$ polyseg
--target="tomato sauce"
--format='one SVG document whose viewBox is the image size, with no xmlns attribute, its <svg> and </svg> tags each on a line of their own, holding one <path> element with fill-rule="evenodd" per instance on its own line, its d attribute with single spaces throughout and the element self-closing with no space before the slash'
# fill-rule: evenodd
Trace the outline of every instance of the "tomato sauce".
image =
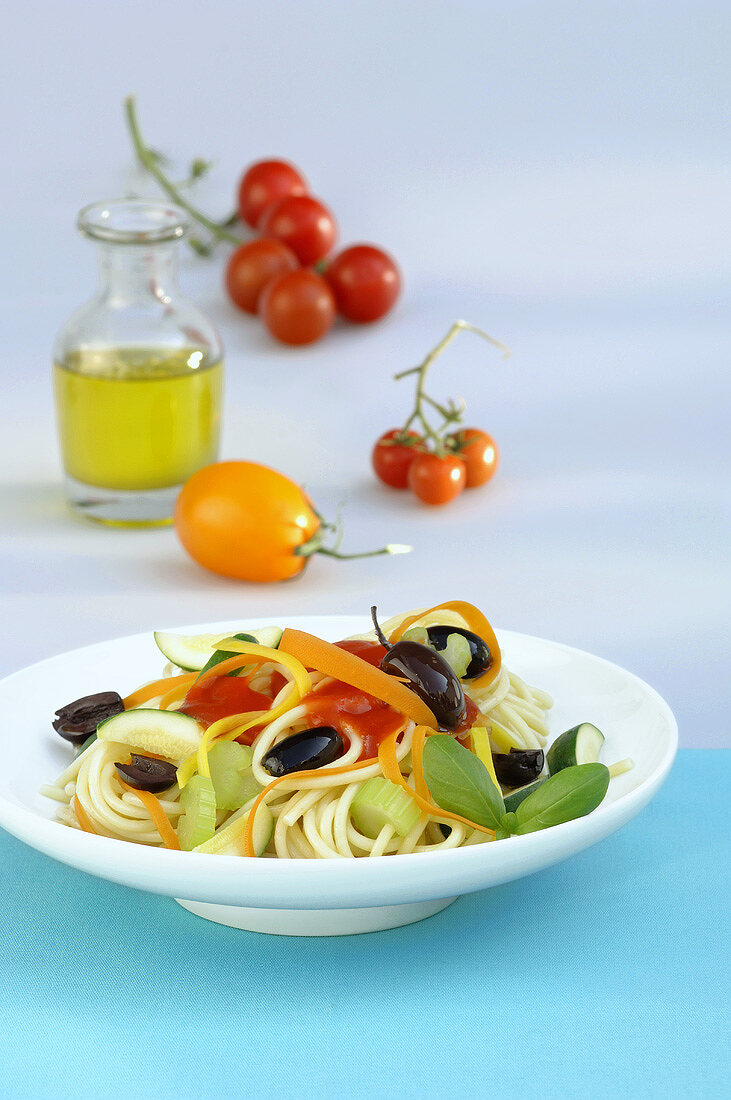
<svg viewBox="0 0 731 1100">
<path fill-rule="evenodd" d="M 404 725 L 404 717 L 389 705 L 358 689 L 339 681 L 333 680 L 304 697 L 303 702 L 307 709 L 307 720 L 311 727 L 329 726 L 335 729 L 348 741 L 354 733 L 362 739 L 363 747 L 359 759 L 370 759 L 378 756 L 378 748 L 387 736 Z"/>
<path fill-rule="evenodd" d="M 213 676 L 194 684 L 186 695 L 180 711 L 194 718 L 206 727 L 221 719 L 235 714 L 253 711 L 269 710 L 272 702 L 270 697 L 260 692 L 253 690 L 245 678 L 226 676 Z M 251 731 L 252 740 L 256 731 Z"/>
<path fill-rule="evenodd" d="M 379 667 L 382 660 L 388 652 L 386 648 L 380 644 L 364 640 L 344 640 L 336 643 L 337 647 L 342 649 L 359 657 L 375 667 Z"/>
</svg>

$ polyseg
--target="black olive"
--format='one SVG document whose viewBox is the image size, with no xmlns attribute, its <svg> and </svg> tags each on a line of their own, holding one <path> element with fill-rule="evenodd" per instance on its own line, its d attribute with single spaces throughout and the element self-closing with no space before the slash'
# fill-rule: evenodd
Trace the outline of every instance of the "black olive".
<svg viewBox="0 0 731 1100">
<path fill-rule="evenodd" d="M 544 754 L 542 750 L 519 750 L 511 748 L 510 754 L 493 754 L 493 761 L 497 778 L 502 785 L 509 787 L 519 787 L 527 784 L 537 779 L 544 767 Z"/>
<path fill-rule="evenodd" d="M 271 775 L 277 777 L 301 770 L 310 770 L 319 768 L 336 760 L 343 752 L 343 739 L 333 727 L 323 726 L 308 729 L 289 736 L 278 743 L 264 756 L 263 766 Z"/>
<path fill-rule="evenodd" d="M 52 723 L 53 728 L 60 736 L 76 745 L 81 745 L 91 734 L 95 733 L 98 725 L 103 721 L 125 710 L 123 701 L 117 692 L 108 691 L 98 693 L 80 698 L 60 708 L 55 712 L 57 717 Z"/>
<path fill-rule="evenodd" d="M 433 713 L 440 727 L 453 731 L 464 722 L 466 715 L 466 701 L 460 681 L 446 661 L 437 653 L 429 647 L 413 641 L 403 640 L 395 644 L 381 661 L 381 669 L 390 674 L 406 678 L 409 687 L 420 697 Z"/>
<path fill-rule="evenodd" d="M 405 678 L 408 686 L 430 708 L 441 729 L 455 730 L 466 720 L 466 700 L 460 680 L 449 665 L 433 648 L 411 640 L 401 640 L 393 645 L 389 644 L 379 627 L 376 618 L 376 608 L 371 608 L 372 615 L 379 641 L 389 649 L 379 667 L 389 674 Z"/>
<path fill-rule="evenodd" d="M 126 765 L 115 761 L 115 767 L 122 778 L 127 784 L 136 789 L 155 793 L 159 793 L 168 789 L 176 782 L 177 766 L 167 761 L 136 754 L 131 754 L 131 763 Z"/>
<path fill-rule="evenodd" d="M 471 660 L 462 679 L 473 679 L 485 672 L 494 662 L 486 643 L 480 636 L 467 629 L 442 625 L 434 625 L 426 628 L 430 644 L 438 651 L 442 650 L 446 647 L 448 636 L 452 634 L 457 634 L 465 638 L 470 647 Z"/>
</svg>

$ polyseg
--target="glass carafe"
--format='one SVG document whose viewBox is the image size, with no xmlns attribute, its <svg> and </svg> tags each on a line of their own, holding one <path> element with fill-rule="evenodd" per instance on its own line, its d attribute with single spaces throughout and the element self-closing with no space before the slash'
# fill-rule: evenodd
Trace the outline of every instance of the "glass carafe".
<svg viewBox="0 0 731 1100">
<path fill-rule="evenodd" d="M 80 212 L 77 224 L 83 234 L 98 244 L 100 284 L 97 294 L 72 315 L 56 339 L 53 368 L 57 418 L 68 499 L 75 508 L 91 518 L 109 523 L 136 526 L 170 522 L 177 493 L 190 474 L 218 457 L 223 382 L 222 349 L 217 332 L 201 311 L 180 294 L 177 284 L 177 249 L 187 227 L 183 212 L 170 204 L 121 200 L 90 205 Z"/>
</svg>

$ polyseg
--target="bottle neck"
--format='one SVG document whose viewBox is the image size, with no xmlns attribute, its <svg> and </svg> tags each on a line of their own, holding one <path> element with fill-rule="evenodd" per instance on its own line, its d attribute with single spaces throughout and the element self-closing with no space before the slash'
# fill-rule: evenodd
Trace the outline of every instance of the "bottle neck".
<svg viewBox="0 0 731 1100">
<path fill-rule="evenodd" d="M 98 243 L 98 254 L 101 296 L 111 303 L 119 305 L 154 298 L 165 305 L 178 293 L 177 278 L 177 241 L 157 243 L 153 246 L 119 244 L 102 242 Z"/>
</svg>

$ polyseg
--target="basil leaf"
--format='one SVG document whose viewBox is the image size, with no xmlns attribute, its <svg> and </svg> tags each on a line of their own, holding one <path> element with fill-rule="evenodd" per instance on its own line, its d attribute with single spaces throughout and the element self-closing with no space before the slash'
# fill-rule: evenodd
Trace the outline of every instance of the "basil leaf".
<svg viewBox="0 0 731 1100">
<path fill-rule="evenodd" d="M 609 785 L 609 771 L 605 765 L 598 763 L 586 763 L 565 768 L 550 777 L 532 794 L 527 797 L 516 809 L 517 827 L 513 830 L 518 835 L 554 826 L 586 815 L 593 811 L 603 800 Z"/>
<path fill-rule="evenodd" d="M 451 736 L 436 734 L 426 738 L 423 754 L 423 767 L 425 779 L 434 800 L 441 808 L 460 815 L 480 825 L 493 829 L 498 827 L 504 811 L 504 805 L 502 795 L 482 761 Z"/>
</svg>

